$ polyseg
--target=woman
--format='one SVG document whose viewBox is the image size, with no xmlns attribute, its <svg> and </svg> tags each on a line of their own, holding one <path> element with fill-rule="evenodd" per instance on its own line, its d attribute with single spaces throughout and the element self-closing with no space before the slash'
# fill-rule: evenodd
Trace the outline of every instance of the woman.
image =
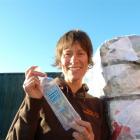
<svg viewBox="0 0 140 140">
<path fill-rule="evenodd" d="M 105 115 L 102 102 L 100 99 L 93 97 L 87 93 L 88 89 L 86 85 L 82 83 L 83 78 L 87 70 L 93 66 L 92 58 L 93 52 L 92 44 L 89 37 L 85 32 L 77 30 L 73 30 L 64 34 L 57 43 L 56 52 L 55 66 L 57 66 L 62 70 L 63 76 L 58 78 L 54 79 L 61 89 L 69 101 L 80 116 L 82 120 L 76 120 L 73 123 L 69 124 L 72 128 L 67 131 L 65 131 L 44 98 L 43 95 L 39 78 L 37 77 L 43 77 L 47 75 L 45 74 L 34 70 L 38 67 L 33 66 L 26 71 L 25 76 L 25 80 L 23 86 L 24 90 L 26 94 L 24 101 L 20 108 L 10 129 L 7 136 L 6 140 L 73 140 L 71 139 L 80 140 L 109 140 L 109 136 L 107 124 L 105 120 Z"/>
</svg>

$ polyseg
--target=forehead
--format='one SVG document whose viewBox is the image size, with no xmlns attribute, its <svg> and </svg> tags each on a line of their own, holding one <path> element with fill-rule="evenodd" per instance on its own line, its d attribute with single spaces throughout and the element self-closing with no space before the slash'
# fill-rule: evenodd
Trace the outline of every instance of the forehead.
<svg viewBox="0 0 140 140">
<path fill-rule="evenodd" d="M 80 43 L 76 41 L 77 42 L 75 42 L 70 45 L 65 46 L 63 49 L 64 50 L 83 50 L 84 52 L 84 50 L 80 44 Z"/>
</svg>

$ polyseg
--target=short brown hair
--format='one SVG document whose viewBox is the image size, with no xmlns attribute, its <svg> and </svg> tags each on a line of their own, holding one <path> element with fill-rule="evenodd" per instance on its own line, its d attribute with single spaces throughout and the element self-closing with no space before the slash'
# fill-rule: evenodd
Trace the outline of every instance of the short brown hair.
<svg viewBox="0 0 140 140">
<path fill-rule="evenodd" d="M 92 57 L 93 55 L 93 47 L 91 41 L 89 37 L 85 32 L 78 30 L 72 30 L 66 33 L 59 39 L 57 44 L 56 47 L 56 53 L 54 66 L 58 66 L 58 68 L 61 60 L 62 51 L 66 48 L 70 48 L 68 47 L 72 46 L 73 43 L 77 41 L 79 43 L 80 43 L 81 46 L 83 50 L 87 53 L 88 57 L 88 61 L 89 67 L 90 69 L 93 65 Z"/>
</svg>

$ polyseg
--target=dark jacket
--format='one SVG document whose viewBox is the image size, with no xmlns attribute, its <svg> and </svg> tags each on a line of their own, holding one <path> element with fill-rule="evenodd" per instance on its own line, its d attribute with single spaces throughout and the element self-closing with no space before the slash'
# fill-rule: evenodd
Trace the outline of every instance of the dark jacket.
<svg viewBox="0 0 140 140">
<path fill-rule="evenodd" d="M 26 96 L 11 126 L 7 135 L 6 140 L 71 140 L 73 139 L 72 134 L 73 130 L 71 129 L 67 131 L 64 130 L 57 118 L 49 106 L 47 102 L 44 98 L 40 99 L 34 99 L 27 96 Z M 68 86 L 64 81 L 57 78 L 56 81 L 67 98 L 72 105 L 81 117 L 82 119 L 91 123 L 95 137 L 95 140 L 109 140 L 109 131 L 108 126 L 106 122 L 103 103 L 100 99 L 93 97 L 87 93 L 88 88 L 87 87 L 87 86 L 83 84 L 83 85 L 77 92 L 74 97 L 71 90 Z"/>
</svg>

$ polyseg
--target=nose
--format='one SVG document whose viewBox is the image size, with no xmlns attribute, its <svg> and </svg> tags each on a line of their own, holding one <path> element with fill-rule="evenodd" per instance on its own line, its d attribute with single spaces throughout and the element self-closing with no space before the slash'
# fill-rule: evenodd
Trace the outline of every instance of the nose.
<svg viewBox="0 0 140 140">
<path fill-rule="evenodd" d="M 77 62 L 78 60 L 78 56 L 74 53 L 71 57 L 70 61 L 72 64 Z"/>
</svg>

